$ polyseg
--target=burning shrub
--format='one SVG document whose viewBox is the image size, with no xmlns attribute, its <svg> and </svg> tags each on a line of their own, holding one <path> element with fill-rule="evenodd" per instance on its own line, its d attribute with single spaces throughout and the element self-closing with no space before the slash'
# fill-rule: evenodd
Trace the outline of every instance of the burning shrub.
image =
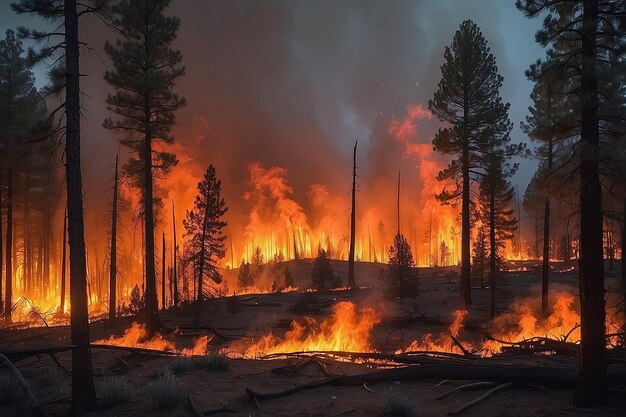
<svg viewBox="0 0 626 417">
<path fill-rule="evenodd" d="M 170 369 L 166 369 L 162 375 L 152 383 L 148 385 L 148 390 L 154 406 L 159 409 L 173 409 L 182 402 L 185 396 L 185 391 L 181 382 L 172 372 Z"/>
<path fill-rule="evenodd" d="M 105 378 L 102 389 L 102 403 L 104 408 L 108 408 L 125 403 L 130 402 L 135 395 L 135 389 L 123 378 L 114 376 Z"/>
<path fill-rule="evenodd" d="M 320 291 L 341 287 L 342 284 L 340 276 L 336 275 L 332 267 L 329 257 L 324 249 L 320 249 L 314 262 L 311 274 L 312 282 L 312 287 Z"/>
<path fill-rule="evenodd" d="M 394 243 L 389 250 L 389 256 L 387 276 L 388 281 L 388 285 L 384 296 L 389 299 L 406 298 L 413 298 L 419 295 L 419 290 L 417 273 L 411 249 L 405 237 L 401 234 L 397 233 L 394 239 Z"/>
<path fill-rule="evenodd" d="M 406 395 L 392 390 L 388 390 L 384 395 L 384 398 L 386 403 L 389 410 L 387 415 L 395 417 L 415 417 L 416 413 L 414 409 L 414 404 L 412 400 Z"/>
</svg>

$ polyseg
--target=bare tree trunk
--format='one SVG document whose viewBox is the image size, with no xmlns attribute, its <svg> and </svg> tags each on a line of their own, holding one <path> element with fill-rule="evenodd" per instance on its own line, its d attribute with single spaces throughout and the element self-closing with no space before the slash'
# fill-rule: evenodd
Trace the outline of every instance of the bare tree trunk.
<svg viewBox="0 0 626 417">
<path fill-rule="evenodd" d="M 67 189 L 70 259 L 71 339 L 76 348 L 72 350 L 72 410 L 77 414 L 82 414 L 93 409 L 95 405 L 95 392 L 91 359 L 86 288 L 86 268 L 83 211 L 80 156 L 80 109 L 78 19 L 76 8 L 76 1 L 65 0 L 64 6 L 65 28 L 66 100 L 66 179 Z"/>
<path fill-rule="evenodd" d="M 162 308 L 165 312 L 166 306 L 166 291 L 165 293 L 166 287 L 166 246 L 165 233 L 163 230 L 162 249 L 162 289 Z"/>
<path fill-rule="evenodd" d="M 582 145 L 580 175 L 581 180 L 580 203 L 580 239 L 579 280 L 581 311 L 581 333 L 579 379 L 574 401 L 575 405 L 581 407 L 593 406 L 603 402 L 606 398 L 607 381 L 606 376 L 605 301 L 603 251 L 603 229 L 602 194 L 599 176 L 599 127 L 598 104 L 598 85 L 596 69 L 596 33 L 598 26 L 598 0 L 583 0 L 583 19 L 581 35 L 582 41 L 581 108 L 581 139 Z"/>
<path fill-rule="evenodd" d="M 622 283 L 623 301 L 626 306 L 626 263 L 625 259 L 626 255 L 626 197 L 623 202 L 623 218 L 622 231 L 621 254 L 621 275 Z M 626 329 L 626 323 L 625 326 Z"/>
<path fill-rule="evenodd" d="M 173 249 L 172 247 L 173 255 L 173 265 L 172 269 L 173 273 L 173 303 L 174 307 L 178 307 L 178 282 L 177 259 L 177 245 L 176 224 L 175 213 L 174 200 L 172 200 L 172 212 L 173 234 Z"/>
<path fill-rule="evenodd" d="M 357 145 L 359 141 L 355 142 L 353 158 L 352 186 L 352 197 L 351 220 L 351 232 L 350 236 L 349 259 L 348 282 L 348 287 L 352 289 L 356 288 L 354 265 L 355 249 L 355 213 L 356 205 L 355 201 L 356 175 L 356 159 Z"/>
<path fill-rule="evenodd" d="M 46 196 L 45 205 L 44 221 L 43 246 L 43 276 L 44 290 L 47 294 L 50 286 L 50 251 L 51 229 L 51 198 Z M 50 171 L 47 172 L 46 187 L 47 193 L 51 196 L 50 181 Z"/>
<path fill-rule="evenodd" d="M 5 289 L 6 293 L 5 298 L 5 303 L 4 314 L 5 324 L 10 324 L 12 321 L 12 305 L 13 271 L 12 267 L 13 255 L 13 218 L 12 214 L 13 210 L 12 187 L 12 169 L 9 167 L 7 178 L 7 221 L 6 244 L 6 282 Z"/>
<path fill-rule="evenodd" d="M 201 313 L 201 309 L 203 298 L 203 279 L 205 259 L 205 246 L 206 232 L 207 226 L 208 208 L 205 208 L 201 238 L 200 245 L 200 253 L 198 261 L 199 263 L 198 267 L 197 292 L 195 314 L 194 320 L 196 325 L 199 324 Z"/>
<path fill-rule="evenodd" d="M 61 286 L 60 303 L 59 312 L 64 314 L 65 308 L 66 280 L 66 276 L 67 244 L 67 207 L 66 205 L 64 212 L 63 234 L 62 245 L 62 253 L 61 276 Z"/>
<path fill-rule="evenodd" d="M 495 317 L 496 280 L 497 264 L 496 260 L 497 256 L 497 250 L 495 228 L 495 194 L 492 189 L 490 193 L 490 220 L 489 224 L 490 230 L 490 265 L 489 282 L 490 290 L 489 315 L 490 319 Z"/>
<path fill-rule="evenodd" d="M 114 327 L 116 320 L 116 310 L 117 268 L 117 211 L 118 189 L 118 166 L 119 158 L 116 154 L 113 194 L 111 228 L 110 258 L 109 291 L 109 325 Z"/>
<path fill-rule="evenodd" d="M 464 145 L 462 159 L 463 182 L 462 197 L 462 222 L 461 245 L 461 296 L 462 301 L 466 310 L 471 304 L 471 292 L 470 269 L 471 265 L 470 256 L 470 190 L 469 167 L 469 149 Z M 467 140 L 464 142 L 467 144 Z"/>
<path fill-rule="evenodd" d="M 147 325 L 149 334 L 153 335 L 162 327 L 159 319 L 158 312 L 155 264 L 154 241 L 153 181 L 152 168 L 152 150 L 151 146 L 152 138 L 152 132 L 150 119 L 151 115 L 150 109 L 147 105 L 144 110 L 145 126 L 144 148 L 143 152 L 144 190 L 144 205 L 145 261 L 146 285 L 145 293 L 146 297 Z"/>
<path fill-rule="evenodd" d="M 550 246 L 550 201 L 547 197 L 544 204 L 544 210 L 543 251 L 542 276 L 542 317 L 546 318 L 549 314 L 549 268 Z"/>
<path fill-rule="evenodd" d="M 0 170 L 0 312 L 4 307 L 2 286 L 3 288 L 3 255 L 4 257 L 3 248 L 3 244 L 2 239 L 3 233 L 2 210 L 2 170 Z"/>
</svg>

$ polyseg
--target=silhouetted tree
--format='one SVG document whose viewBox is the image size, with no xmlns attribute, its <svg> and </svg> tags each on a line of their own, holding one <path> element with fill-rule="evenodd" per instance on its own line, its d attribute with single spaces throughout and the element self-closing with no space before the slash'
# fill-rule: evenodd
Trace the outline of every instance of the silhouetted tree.
<svg viewBox="0 0 626 417">
<path fill-rule="evenodd" d="M 479 274 L 480 278 L 480 287 L 484 289 L 484 274 L 487 269 L 487 260 L 488 256 L 487 239 L 488 239 L 487 234 L 485 230 L 485 226 L 481 223 L 478 227 L 476 232 L 476 236 L 474 240 L 473 249 L 474 255 L 472 265 L 474 269 L 475 273 Z"/>
<path fill-rule="evenodd" d="M 355 249 L 356 209 L 356 177 L 357 173 L 356 160 L 357 147 L 358 141 L 354 145 L 353 160 L 352 180 L 351 197 L 351 226 L 349 252 L 349 256 L 348 287 L 352 289 L 356 288 L 354 265 Z"/>
<path fill-rule="evenodd" d="M 419 290 L 417 278 L 417 271 L 415 268 L 415 264 L 410 246 L 404 236 L 398 232 L 395 236 L 393 243 L 388 252 L 388 268 L 386 276 L 388 280 L 387 297 L 391 299 L 402 298 L 413 298 L 419 294 Z"/>
<path fill-rule="evenodd" d="M 615 77 L 615 59 L 622 59 L 625 50 L 626 22 L 623 17 L 626 12 L 626 5 L 623 1 L 609 0 L 600 2 L 596 0 L 518 0 L 515 5 L 529 17 L 534 17 L 547 12 L 542 29 L 537 33 L 536 38 L 539 43 L 553 48 L 549 53 L 550 59 L 563 75 L 572 81 L 572 87 L 568 92 L 571 103 L 581 103 L 570 111 L 580 129 L 580 139 L 576 145 L 579 160 L 577 170 L 580 180 L 580 233 L 579 282 L 581 306 L 581 333 L 579 379 L 574 401 L 577 406 L 587 407 L 603 402 L 606 397 L 606 362 L 604 266 L 603 259 L 603 229 L 602 188 L 600 180 L 600 164 L 601 134 L 605 132 L 607 117 L 614 116 L 609 101 L 602 98 L 611 96 L 611 91 L 604 89 L 611 85 L 610 78 Z"/>
<path fill-rule="evenodd" d="M 250 264 L 242 261 L 239 269 L 237 281 L 238 286 L 245 292 L 251 287 L 254 286 L 254 276 L 251 271 Z"/>
<path fill-rule="evenodd" d="M 283 272 L 284 280 L 284 284 L 285 288 L 287 288 L 291 287 L 291 288 L 295 287 L 295 282 L 291 271 L 288 266 L 286 266 Z"/>
<path fill-rule="evenodd" d="M 142 190 L 142 198 L 144 227 L 147 323 L 148 331 L 152 334 L 160 327 L 157 299 L 154 242 L 154 210 L 153 175 L 165 176 L 177 162 L 174 154 L 153 148 L 153 141 L 174 142 L 170 131 L 175 122 L 174 112 L 185 104 L 185 100 L 171 92 L 176 80 L 184 74 L 181 52 L 169 48 L 175 39 L 180 22 L 177 17 L 165 16 L 164 11 L 169 6 L 170 0 L 122 0 L 111 5 L 112 22 L 120 37 L 114 44 L 107 42 L 104 49 L 113 62 L 114 70 L 105 72 L 104 79 L 115 88 L 115 93 L 107 97 L 108 109 L 116 116 L 105 120 L 104 126 L 122 133 L 120 142 L 135 152 L 136 156 L 130 159 L 124 167 L 126 174 L 134 179 L 134 185 Z"/>
<path fill-rule="evenodd" d="M 437 180 L 457 179 L 457 188 L 449 192 L 446 188 L 436 198 L 445 203 L 458 204 L 459 198 L 462 206 L 461 257 L 461 297 L 466 306 L 471 304 L 470 259 L 470 180 L 480 174 L 480 168 L 485 166 L 483 159 L 485 154 L 495 147 L 508 154 L 521 153 L 522 145 L 509 145 L 512 123 L 508 119 L 509 104 L 504 104 L 499 93 L 503 78 L 498 72 L 495 59 L 491 53 L 486 41 L 477 25 L 469 20 L 465 20 L 460 26 L 454 37 L 451 46 L 445 48 L 444 57 L 445 61 L 441 68 L 442 77 L 437 90 L 428 104 L 429 109 L 438 119 L 452 126 L 439 129 L 433 140 L 434 149 L 440 153 L 458 156 L 438 175 Z"/>
<path fill-rule="evenodd" d="M 202 303 L 204 295 L 203 279 L 205 276 L 218 284 L 222 281 L 218 268 L 220 259 L 224 258 L 225 254 L 223 228 L 227 225 L 222 219 L 227 210 L 225 202 L 221 195 L 221 181 L 216 178 L 215 168 L 210 164 L 204 175 L 204 179 L 198 183 L 198 193 L 194 202 L 194 208 L 186 213 L 186 217 L 183 222 L 186 232 L 192 243 L 192 255 L 195 260 L 197 274 L 196 313 L 196 318 L 199 318 Z"/>
<path fill-rule="evenodd" d="M 312 283 L 312 287 L 321 292 L 330 289 L 341 287 L 341 280 L 335 273 L 330 261 L 330 259 L 324 249 L 320 249 L 317 256 L 314 261 L 311 273 Z"/>
<path fill-rule="evenodd" d="M 110 261 L 109 288 L 109 323 L 112 327 L 115 325 L 116 315 L 116 298 L 117 276 L 117 244 L 118 198 L 118 156 L 116 155 L 115 169 L 113 191 L 113 195 L 111 221 Z"/>
</svg>

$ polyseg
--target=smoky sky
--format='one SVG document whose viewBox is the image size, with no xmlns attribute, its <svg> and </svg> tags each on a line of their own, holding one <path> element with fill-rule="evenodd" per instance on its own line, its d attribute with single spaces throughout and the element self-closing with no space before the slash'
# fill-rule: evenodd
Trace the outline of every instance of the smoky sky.
<svg viewBox="0 0 626 417">
<path fill-rule="evenodd" d="M 408 103 L 426 104 L 437 87 L 444 50 L 463 20 L 471 19 L 478 24 L 487 40 L 505 81 L 501 93 L 504 100 L 511 103 L 510 119 L 515 123 L 514 141 L 528 141 L 518 127 L 526 114 L 532 85 L 524 77 L 524 70 L 544 53 L 533 38 L 542 21 L 528 19 L 515 9 L 514 0 L 312 1 L 174 0 L 166 13 L 180 17 L 181 24 L 174 47 L 182 51 L 186 74 L 176 85 L 175 92 L 187 99 L 187 106 L 177 113 L 177 125 L 173 131 L 181 151 L 181 168 L 190 163 L 205 168 L 210 162 L 215 165 L 235 212 L 245 190 L 246 164 L 257 160 L 267 167 L 276 165 L 286 168 L 296 195 L 303 196 L 312 183 L 328 184 L 339 192 L 348 191 L 351 153 L 354 140 L 360 143 L 359 164 L 362 188 L 368 177 L 398 171 L 400 151 L 384 141 L 384 133 L 392 118 L 403 118 Z M 93 50 L 83 50 L 81 65 L 84 110 L 82 128 L 82 152 L 87 209 L 102 206 L 111 177 L 116 152 L 124 159 L 129 154 L 118 145 L 114 134 L 102 128 L 102 122 L 107 115 L 105 100 L 111 89 L 103 79 L 104 70 L 112 68 L 102 48 L 105 41 L 115 36 L 93 17 L 81 21 L 80 32 Z M 3 1 L 0 22 L 1 29 L 22 25 L 41 25 L 37 19 L 17 17 L 9 9 L 9 1 Z M 514 181 L 523 192 L 535 168 L 534 162 L 525 159 Z M 439 124 L 434 118 L 420 126 L 419 142 L 429 143 Z M 37 68 L 38 83 L 42 83 L 44 68 Z M 196 187 L 193 182 L 180 187 Z"/>
</svg>

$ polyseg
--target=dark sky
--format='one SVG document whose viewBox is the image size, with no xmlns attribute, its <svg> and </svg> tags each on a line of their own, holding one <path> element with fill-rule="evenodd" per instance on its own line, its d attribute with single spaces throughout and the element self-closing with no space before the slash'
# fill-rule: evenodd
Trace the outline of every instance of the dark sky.
<svg viewBox="0 0 626 417">
<path fill-rule="evenodd" d="M 181 26 L 175 47 L 183 52 L 187 74 L 176 87 L 176 92 L 186 97 L 189 105 L 178 113 L 178 126 L 173 130 L 180 145 L 181 167 L 187 159 L 215 163 L 225 183 L 236 183 L 246 177 L 245 163 L 256 160 L 267 166 L 279 165 L 287 168 L 295 189 L 317 182 L 333 182 L 333 167 L 349 160 L 352 145 L 357 138 L 370 156 L 360 164 L 363 171 L 376 164 L 377 132 L 393 118 L 403 119 L 408 103 L 426 104 L 436 88 L 445 45 L 449 45 L 462 20 L 471 19 L 479 25 L 490 46 L 504 80 L 502 96 L 511 106 L 510 117 L 515 125 L 514 141 L 527 141 L 518 126 L 526 115 L 531 87 L 523 71 L 544 54 L 533 38 L 542 21 L 526 19 L 515 7 L 513 0 L 311 1 L 295 0 L 286 1 L 174 0 L 168 12 L 181 18 Z M 108 33 L 96 20 L 83 20 L 80 31 L 93 50 L 83 52 L 82 63 L 84 100 L 83 139 L 85 183 L 88 204 L 96 205 L 106 187 L 118 146 L 111 134 L 100 126 L 107 113 L 104 101 L 110 89 L 101 77 L 110 64 L 101 49 Z M 0 29 L 14 28 L 19 25 L 42 26 L 41 20 L 16 16 L 10 9 L 8 0 L 2 0 L 0 7 Z M 514 181 L 522 193 L 535 169 L 535 162 L 525 160 Z M 434 120 L 425 122 L 418 141 L 429 144 L 437 124 Z M 44 67 L 37 69 L 38 84 L 43 82 Z M 241 161 L 236 164 L 224 163 L 234 159 Z"/>
</svg>

